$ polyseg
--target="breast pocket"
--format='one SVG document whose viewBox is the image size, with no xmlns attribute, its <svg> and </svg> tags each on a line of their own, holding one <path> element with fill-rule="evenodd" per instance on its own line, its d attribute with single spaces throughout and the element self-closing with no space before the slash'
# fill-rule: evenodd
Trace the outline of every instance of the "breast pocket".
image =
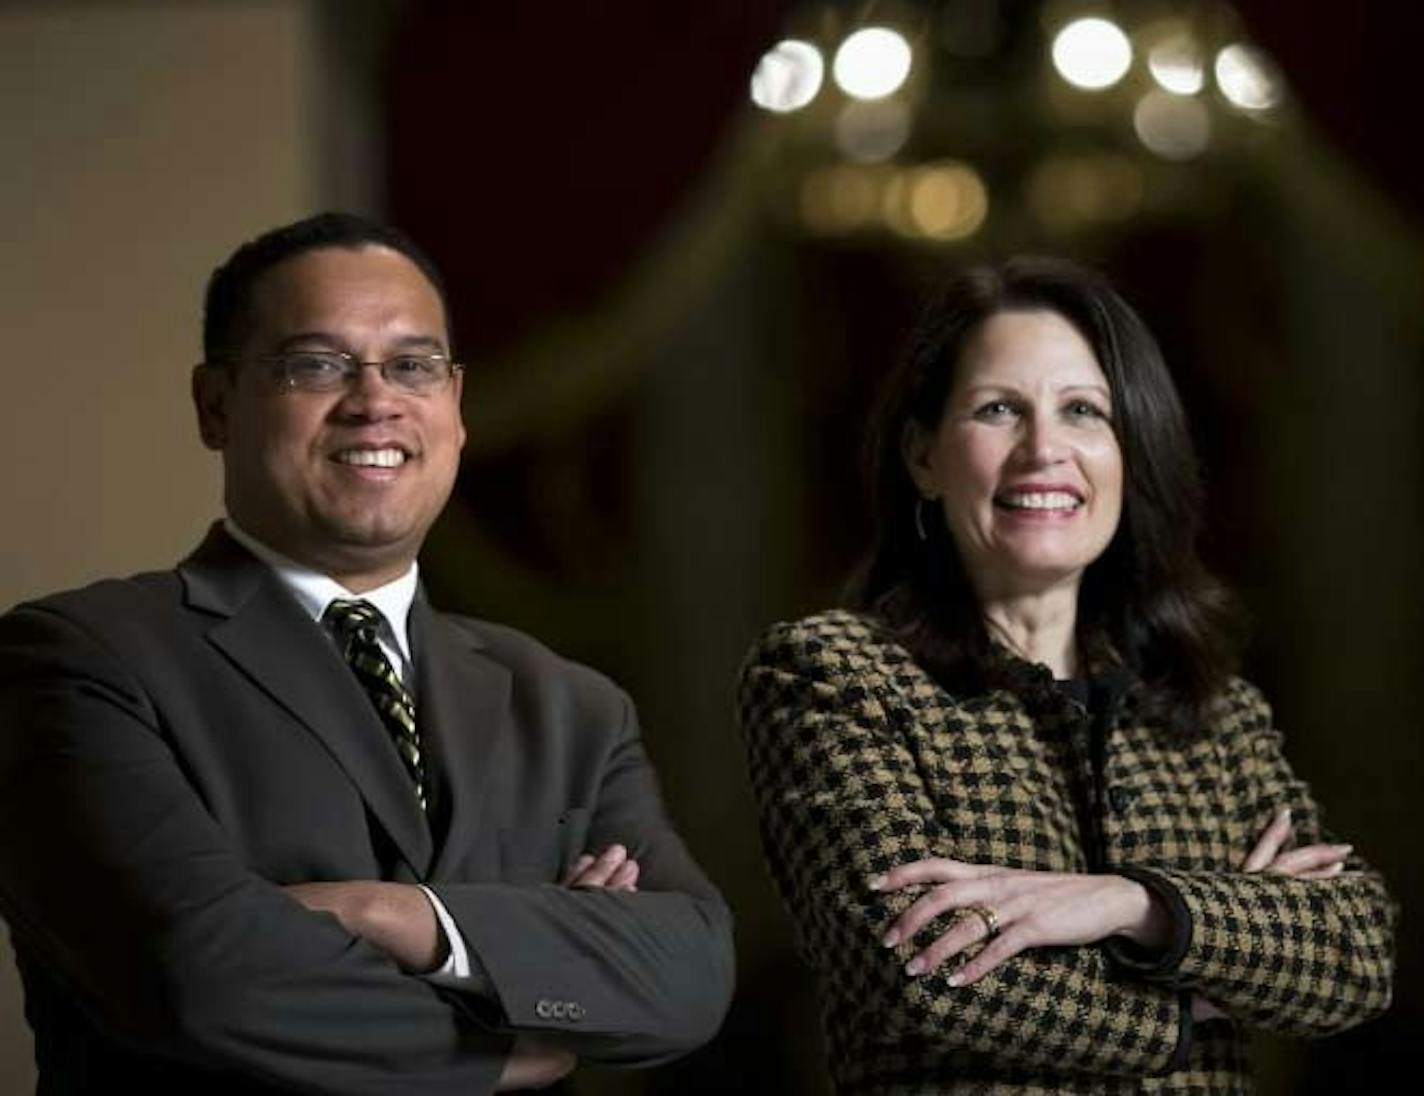
<svg viewBox="0 0 1424 1096">
<path fill-rule="evenodd" d="M 558 882 L 584 849 L 591 815 L 587 808 L 571 808 L 546 823 L 501 829 L 498 834 L 501 880 L 521 883 Z"/>
</svg>

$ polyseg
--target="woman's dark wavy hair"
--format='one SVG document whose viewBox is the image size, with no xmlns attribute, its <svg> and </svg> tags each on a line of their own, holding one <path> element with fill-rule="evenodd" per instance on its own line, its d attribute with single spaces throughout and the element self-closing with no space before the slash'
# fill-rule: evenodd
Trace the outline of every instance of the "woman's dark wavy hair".
<svg viewBox="0 0 1424 1096">
<path fill-rule="evenodd" d="M 916 533 L 916 509 L 920 498 L 904 461 L 902 443 L 910 422 L 931 433 L 938 428 L 956 367 L 968 339 L 987 318 L 1000 312 L 1050 310 L 1071 321 L 1092 347 L 1111 389 L 1114 427 L 1124 463 L 1123 505 L 1119 526 L 1106 551 L 1086 569 L 1079 596 L 1078 633 L 1080 647 L 1090 661 L 1124 664 L 1146 684 L 1149 706 L 1175 725 L 1191 725 L 1227 682 L 1236 661 L 1226 591 L 1205 571 L 1196 551 L 1202 496 L 1196 461 L 1181 402 L 1155 340 L 1135 312 L 1100 276 L 1063 260 L 1018 257 L 1001 266 L 973 268 L 954 278 L 922 313 L 903 358 L 885 386 L 869 440 L 876 537 L 872 553 L 850 590 L 853 605 L 879 616 L 927 669 L 951 687 L 981 680 L 992 648 L 977 600 L 938 508 L 925 507 L 925 540 Z"/>
</svg>

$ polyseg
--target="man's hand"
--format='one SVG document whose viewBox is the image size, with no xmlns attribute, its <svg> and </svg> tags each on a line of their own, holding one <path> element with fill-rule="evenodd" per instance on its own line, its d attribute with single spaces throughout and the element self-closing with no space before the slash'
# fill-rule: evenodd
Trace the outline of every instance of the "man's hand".
<svg viewBox="0 0 1424 1096">
<path fill-rule="evenodd" d="M 516 1038 L 504 1065 L 496 1090 L 501 1092 L 545 1087 L 558 1081 L 570 1072 L 578 1062 L 575 1055 L 568 1051 L 527 1036 Z"/>
<path fill-rule="evenodd" d="M 551 1043 L 527 1036 L 520 1036 L 514 1042 L 497 1086 L 497 1091 L 543 1088 L 556 1082 L 568 1074 L 578 1063 L 574 1054 Z M 561 885 L 572 888 L 604 889 L 629 892 L 635 891 L 640 867 L 621 844 L 613 844 L 597 855 L 586 853 L 579 857 L 561 881 Z"/>
<path fill-rule="evenodd" d="M 564 886 L 572 888 L 601 888 L 617 891 L 636 892 L 640 868 L 638 862 L 629 856 L 626 847 L 614 843 L 597 856 L 586 853 L 576 861 L 562 882 Z"/>
<path fill-rule="evenodd" d="M 404 969 L 413 973 L 426 973 L 441 966 L 448 952 L 448 945 L 427 895 L 415 885 L 376 881 L 304 882 L 285 886 L 283 890 L 308 909 L 333 914 L 348 932 L 363 939 L 384 951 Z"/>
</svg>

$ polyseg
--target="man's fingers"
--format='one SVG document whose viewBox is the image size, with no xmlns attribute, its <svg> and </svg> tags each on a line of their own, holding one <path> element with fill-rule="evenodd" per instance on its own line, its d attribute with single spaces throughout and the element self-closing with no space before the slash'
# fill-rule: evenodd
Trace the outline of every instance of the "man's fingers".
<svg viewBox="0 0 1424 1096">
<path fill-rule="evenodd" d="M 578 858 L 566 874 L 561 884 L 565 886 L 573 886 L 582 873 L 592 865 L 596 858 L 591 854 L 585 853 Z"/>
<path fill-rule="evenodd" d="M 582 869 L 575 872 L 567 885 L 574 887 L 603 887 L 608 885 L 610 879 L 628 858 L 627 849 L 620 844 L 613 844 L 606 849 Z"/>
<path fill-rule="evenodd" d="M 625 891 L 635 891 L 640 869 L 638 862 L 630 857 L 624 861 L 611 875 L 606 885 L 607 889 Z"/>
<path fill-rule="evenodd" d="M 502 1092 L 546 1087 L 562 1078 L 576 1066 L 577 1058 L 570 1052 L 522 1035 L 516 1039 L 505 1062 L 496 1090 Z"/>
<path fill-rule="evenodd" d="M 1270 865 L 1291 837 L 1291 818 L 1290 811 L 1287 807 L 1278 810 L 1266 827 L 1255 845 L 1242 863 L 1242 872 L 1258 872 Z"/>
</svg>

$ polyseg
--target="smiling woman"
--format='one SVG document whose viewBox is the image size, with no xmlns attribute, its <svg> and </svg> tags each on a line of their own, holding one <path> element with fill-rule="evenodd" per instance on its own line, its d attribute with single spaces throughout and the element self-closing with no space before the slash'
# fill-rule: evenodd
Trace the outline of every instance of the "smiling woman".
<svg viewBox="0 0 1424 1096">
<path fill-rule="evenodd" d="M 1155 1077 L 1161 1091 L 1230 1092 L 1247 1085 L 1245 1039 L 1253 1026 L 1316 1036 L 1344 1029 L 1385 1008 L 1391 995 L 1393 905 L 1380 877 L 1323 830 L 1310 790 L 1291 773 L 1261 694 L 1232 674 L 1221 592 L 1196 557 L 1200 491 L 1183 411 L 1158 347 L 1137 316 L 1099 277 L 1060 261 L 1022 260 L 961 275 L 925 313 L 906 359 L 890 380 L 874 431 L 877 540 L 849 611 L 832 611 L 769 630 L 743 666 L 739 712 L 769 860 L 807 961 L 821 977 L 833 1077 L 843 1092 L 1105 1092 L 1120 1079 Z"/>
<path fill-rule="evenodd" d="M 1020 626 L 1026 615 L 1014 607 L 1025 598 L 1049 599 L 1057 589 L 1061 600 L 1075 601 L 1083 570 L 1102 554 L 1117 529 L 1121 505 L 1122 457 L 1112 427 L 1112 401 L 1108 383 L 1090 345 L 1069 321 L 1054 310 L 1004 311 L 987 318 L 965 343 L 943 413 L 933 432 L 913 419 L 906 424 L 903 443 L 908 471 L 926 503 L 940 507 L 989 623 L 1011 646 L 1037 641 L 1037 636 L 1014 637 L 1010 629 Z M 1072 676 L 1067 665 L 1056 665 L 1058 676 Z"/>
</svg>

